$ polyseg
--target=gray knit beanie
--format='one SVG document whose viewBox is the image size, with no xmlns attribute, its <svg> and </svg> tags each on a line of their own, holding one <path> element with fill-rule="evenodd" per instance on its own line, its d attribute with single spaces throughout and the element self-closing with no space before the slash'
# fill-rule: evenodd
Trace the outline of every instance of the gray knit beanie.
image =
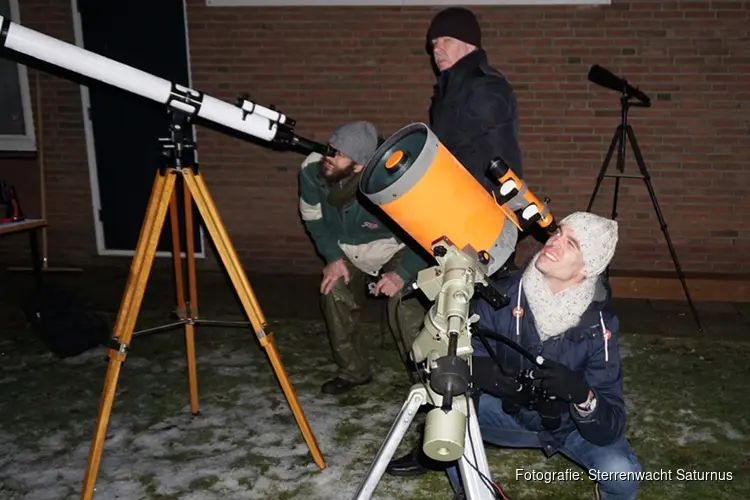
<svg viewBox="0 0 750 500">
<path fill-rule="evenodd" d="M 618 225 L 616 221 L 587 212 L 576 212 L 569 215 L 560 221 L 560 225 L 567 225 L 572 229 L 581 249 L 585 270 L 587 277 L 597 276 L 604 272 L 614 256 L 618 239 Z"/>
<path fill-rule="evenodd" d="M 346 124 L 337 129 L 332 135 L 329 141 L 330 145 L 343 153 L 359 164 L 365 165 L 377 148 L 378 140 L 377 128 L 372 123 L 365 121 L 358 121 Z"/>
</svg>

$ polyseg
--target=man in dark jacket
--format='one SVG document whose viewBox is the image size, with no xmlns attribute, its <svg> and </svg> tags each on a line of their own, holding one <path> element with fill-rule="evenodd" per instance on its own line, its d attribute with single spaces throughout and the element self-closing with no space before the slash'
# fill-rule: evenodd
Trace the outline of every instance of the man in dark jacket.
<svg viewBox="0 0 750 500">
<path fill-rule="evenodd" d="M 493 159 L 502 158 L 519 177 L 523 178 L 522 155 L 519 143 L 519 127 L 518 104 L 513 88 L 505 76 L 489 65 L 487 55 L 482 46 L 482 35 L 480 26 L 473 12 L 463 7 L 450 7 L 439 12 L 433 19 L 427 33 L 427 44 L 432 50 L 432 57 L 439 73 L 436 82 L 429 112 L 431 129 L 450 152 L 477 180 L 489 192 L 498 185 L 488 170 Z M 508 260 L 507 267 L 499 275 L 517 271 L 514 252 Z M 512 245 L 516 247 L 519 233 L 515 231 Z"/>
<path fill-rule="evenodd" d="M 486 53 L 481 46 L 481 29 L 474 14 L 465 8 L 451 7 L 440 12 L 433 19 L 427 33 L 427 43 L 432 49 L 432 56 L 439 72 L 429 113 L 431 128 L 443 144 L 470 173 L 489 191 L 496 185 L 488 172 L 489 165 L 496 157 L 502 157 L 518 176 L 522 177 L 522 159 L 518 139 L 518 108 L 514 91 L 506 77 L 489 65 Z"/>
<path fill-rule="evenodd" d="M 639 485 L 637 475 L 641 467 L 624 434 L 626 419 L 622 382 L 623 378 L 618 341 L 618 319 L 609 308 L 610 290 L 603 273 L 614 255 L 618 238 L 616 222 L 587 212 L 577 212 L 561 220 L 559 230 L 521 272 L 505 282 L 505 293 L 511 299 L 510 306 L 496 310 L 483 301 L 475 301 L 471 310 L 481 318 L 473 328 L 472 379 L 481 392 L 477 407 L 477 417 L 485 442 L 508 448 L 540 448 L 547 457 L 559 452 L 583 468 L 581 475 L 596 482 L 599 499 L 634 499 Z M 513 376 L 526 369 L 531 370 L 530 376 L 553 399 L 543 400 L 533 409 L 529 408 L 529 394 Z M 533 364 L 516 350 L 498 341 L 486 338 L 491 354 L 477 335 L 482 330 L 505 336 L 523 347 L 533 356 L 543 356 L 542 366 Z M 457 498 L 464 498 L 456 466 L 447 471 Z"/>
</svg>

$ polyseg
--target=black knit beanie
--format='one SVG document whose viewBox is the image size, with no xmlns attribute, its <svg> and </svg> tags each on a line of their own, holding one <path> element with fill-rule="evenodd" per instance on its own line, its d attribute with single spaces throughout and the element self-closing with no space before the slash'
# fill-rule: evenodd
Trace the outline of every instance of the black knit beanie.
<svg viewBox="0 0 750 500">
<path fill-rule="evenodd" d="M 427 33 L 427 39 L 428 45 L 432 45 L 432 40 L 442 36 L 452 37 L 473 45 L 477 47 L 481 47 L 481 29 L 475 15 L 470 10 L 460 7 L 450 7 L 439 12 L 433 19 Z"/>
</svg>

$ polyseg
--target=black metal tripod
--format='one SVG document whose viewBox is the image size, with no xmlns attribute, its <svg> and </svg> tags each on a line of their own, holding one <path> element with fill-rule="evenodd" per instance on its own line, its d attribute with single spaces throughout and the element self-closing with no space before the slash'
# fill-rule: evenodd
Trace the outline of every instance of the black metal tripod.
<svg viewBox="0 0 750 500">
<path fill-rule="evenodd" d="M 609 177 L 615 178 L 615 187 L 612 214 L 612 219 L 616 219 L 620 179 L 625 178 L 643 179 L 647 188 L 677 272 L 690 308 L 701 333 L 703 329 L 697 311 L 690 296 L 685 279 L 663 217 L 640 149 L 637 142 L 632 126 L 626 122 L 630 106 L 645 107 L 650 107 L 650 101 L 645 102 L 631 102 L 631 96 L 626 93 L 621 96 L 621 122 L 618 126 L 613 137 L 601 169 L 597 178 L 596 184 L 588 205 L 587 211 L 591 210 L 596 196 L 604 178 Z M 639 168 L 640 174 L 624 174 L 624 167 L 626 148 L 626 142 L 629 138 L 634 155 Z M 617 173 L 607 174 L 607 170 L 614 151 L 618 145 Z"/>
</svg>

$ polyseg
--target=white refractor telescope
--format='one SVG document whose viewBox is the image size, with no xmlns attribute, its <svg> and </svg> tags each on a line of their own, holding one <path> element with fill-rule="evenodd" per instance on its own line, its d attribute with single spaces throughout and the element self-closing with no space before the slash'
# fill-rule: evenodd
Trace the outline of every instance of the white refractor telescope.
<svg viewBox="0 0 750 500">
<path fill-rule="evenodd" d="M 0 57 L 14 60 L 26 64 L 25 58 L 32 58 L 71 72 L 130 92 L 165 105 L 172 111 L 183 112 L 187 117 L 201 119 L 209 124 L 213 124 L 271 143 L 299 149 L 304 153 L 317 152 L 326 156 L 336 152 L 330 146 L 303 138 L 294 133 L 295 120 L 278 111 L 264 107 L 246 99 L 239 98 L 236 106 L 179 84 L 164 79 L 25 27 L 0 16 Z"/>
</svg>

